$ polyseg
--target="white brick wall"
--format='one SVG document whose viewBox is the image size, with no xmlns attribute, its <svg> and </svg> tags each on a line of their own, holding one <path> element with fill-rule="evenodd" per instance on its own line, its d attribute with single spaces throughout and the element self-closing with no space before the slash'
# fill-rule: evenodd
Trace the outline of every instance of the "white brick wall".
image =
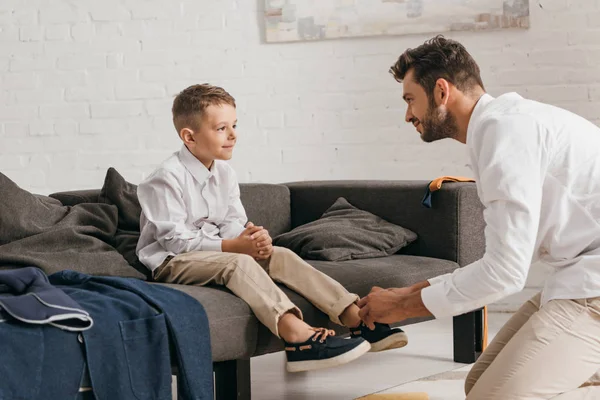
<svg viewBox="0 0 600 400">
<path fill-rule="evenodd" d="M 179 147 L 177 139 L 170 122 L 170 107 L 174 95 L 188 85 L 205 81 L 224 86 L 239 100 L 240 142 L 232 162 L 242 181 L 277 182 L 304 179 L 426 179 L 443 174 L 469 174 L 463 147 L 451 141 L 426 145 L 403 120 L 405 109 L 401 99 L 401 88 L 388 73 L 388 68 L 405 48 L 415 46 L 431 35 L 364 38 L 288 44 L 262 44 L 261 1 L 222 0 L 218 2 L 203 0 L 180 0 L 173 2 L 138 0 L 77 1 L 55 0 L 52 4 L 30 0 L 3 0 L 0 4 L 0 169 L 26 188 L 39 193 L 100 186 L 106 169 L 113 164 L 131 181 L 137 182 L 149 173 L 155 164 Z M 531 30 L 445 34 L 463 42 L 480 63 L 487 88 L 494 95 L 510 90 L 538 100 L 560 105 L 598 122 L 600 118 L 600 1 L 594 0 L 531 1 Z"/>
<path fill-rule="evenodd" d="M 0 170 L 24 188 L 40 193 L 101 186 L 106 169 L 113 165 L 131 181 L 138 182 L 180 145 L 170 121 L 170 107 L 174 95 L 188 85 L 206 81 L 226 87 L 238 100 L 240 140 L 232 163 L 242 181 L 280 182 L 308 179 L 427 179 L 444 174 L 469 174 L 464 146 L 451 141 L 432 144 L 422 144 L 414 130 L 403 122 L 405 109 L 401 96 L 401 88 L 387 72 L 403 49 L 414 47 L 432 35 L 363 38 L 287 44 L 266 44 L 262 43 L 261 0 L 166 0 L 55 0 L 49 3 L 32 0 L 1 0 L 0 5 Z M 494 95 L 513 90 L 531 98 L 564 107 L 600 123 L 600 0 L 531 0 L 531 29 L 494 32 L 458 32 L 445 34 L 464 43 L 479 62 L 488 91 Z M 539 285 L 540 277 L 533 274 L 532 286 Z"/>
</svg>

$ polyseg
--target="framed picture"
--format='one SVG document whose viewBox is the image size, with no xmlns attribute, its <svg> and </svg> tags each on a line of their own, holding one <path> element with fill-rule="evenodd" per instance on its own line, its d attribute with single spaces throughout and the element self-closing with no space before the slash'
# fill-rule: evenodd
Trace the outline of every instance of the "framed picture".
<svg viewBox="0 0 600 400">
<path fill-rule="evenodd" d="M 529 0 L 265 0 L 265 25 L 267 42 L 283 42 L 317 40 L 351 37 L 383 35 L 395 35 L 472 30 L 470 31 L 529 27 Z"/>
</svg>

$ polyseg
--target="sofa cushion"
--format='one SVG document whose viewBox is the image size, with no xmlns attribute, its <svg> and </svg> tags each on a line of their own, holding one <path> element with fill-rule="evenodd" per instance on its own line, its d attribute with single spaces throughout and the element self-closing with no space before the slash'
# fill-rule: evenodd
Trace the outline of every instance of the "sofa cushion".
<svg viewBox="0 0 600 400">
<path fill-rule="evenodd" d="M 417 235 L 413 232 L 398 225 L 394 225 L 367 211 L 361 210 L 355 207 L 344 198 L 340 196 L 332 206 L 327 209 L 319 219 L 300 226 L 273 239 L 275 245 L 289 248 L 303 258 L 315 260 L 336 261 L 382 257 L 394 254 L 404 247 L 417 239 Z"/>
<path fill-rule="evenodd" d="M 373 286 L 379 286 L 384 288 L 395 287 L 406 287 L 433 277 L 453 271 L 459 267 L 457 263 L 445 260 L 407 255 L 394 255 L 389 257 L 338 262 L 316 261 L 308 261 L 311 265 L 339 282 L 349 291 L 362 297 L 368 294 Z M 314 326 L 325 327 L 335 330 L 337 334 L 346 333 L 346 329 L 331 322 L 327 316 L 313 306 L 304 298 L 286 287 L 281 287 L 293 303 L 297 305 L 302 311 L 306 322 Z M 255 355 L 259 355 L 281 350 L 283 346 L 280 340 L 270 333 L 268 329 L 259 323 L 259 331 L 257 349 Z M 403 321 L 398 325 L 405 325 L 426 320 L 432 318 L 421 318 Z"/>
<path fill-rule="evenodd" d="M 207 286 L 203 287 L 173 284 L 158 283 L 181 291 L 197 299 L 203 306 L 208 316 L 211 338 L 212 357 L 214 362 L 238 359 L 250 358 L 254 352 L 256 347 L 259 323 L 247 304 L 224 287 Z"/>
</svg>

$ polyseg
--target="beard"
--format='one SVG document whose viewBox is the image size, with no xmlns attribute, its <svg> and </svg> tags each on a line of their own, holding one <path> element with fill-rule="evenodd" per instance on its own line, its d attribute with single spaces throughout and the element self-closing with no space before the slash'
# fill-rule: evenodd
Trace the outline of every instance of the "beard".
<svg viewBox="0 0 600 400">
<path fill-rule="evenodd" d="M 433 106 L 430 105 L 428 109 L 425 117 L 421 122 L 423 131 L 420 138 L 424 141 L 428 143 L 448 138 L 457 138 L 459 129 L 457 124 L 456 117 L 445 108 Z"/>
</svg>

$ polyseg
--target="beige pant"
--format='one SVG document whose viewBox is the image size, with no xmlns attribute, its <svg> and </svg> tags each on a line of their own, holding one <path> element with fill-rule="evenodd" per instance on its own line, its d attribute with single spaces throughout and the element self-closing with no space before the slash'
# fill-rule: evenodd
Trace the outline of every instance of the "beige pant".
<svg viewBox="0 0 600 400">
<path fill-rule="evenodd" d="M 534 400 L 542 399 L 567 400 L 600 399 L 600 376 L 598 372 L 600 368 L 600 298 L 577 300 L 553 300 L 540 308 L 540 293 L 524 304 L 516 314 L 507 322 L 475 364 L 467 377 L 465 387 L 468 400 Z"/>
<path fill-rule="evenodd" d="M 277 326 L 281 316 L 290 311 L 302 318 L 301 312 L 274 282 L 279 282 L 301 295 L 330 317 L 333 322 L 341 325 L 340 316 L 347 307 L 359 300 L 359 296 L 350 293 L 340 284 L 326 275 L 315 269 L 290 250 L 274 246 L 274 252 L 268 260 L 256 262 L 250 255 L 207 251 L 192 252 L 178 255 L 157 269 L 154 274 L 154 279 L 161 282 L 203 286 L 210 284 L 224 285 L 247 303 L 260 321 L 279 338 Z"/>
</svg>

